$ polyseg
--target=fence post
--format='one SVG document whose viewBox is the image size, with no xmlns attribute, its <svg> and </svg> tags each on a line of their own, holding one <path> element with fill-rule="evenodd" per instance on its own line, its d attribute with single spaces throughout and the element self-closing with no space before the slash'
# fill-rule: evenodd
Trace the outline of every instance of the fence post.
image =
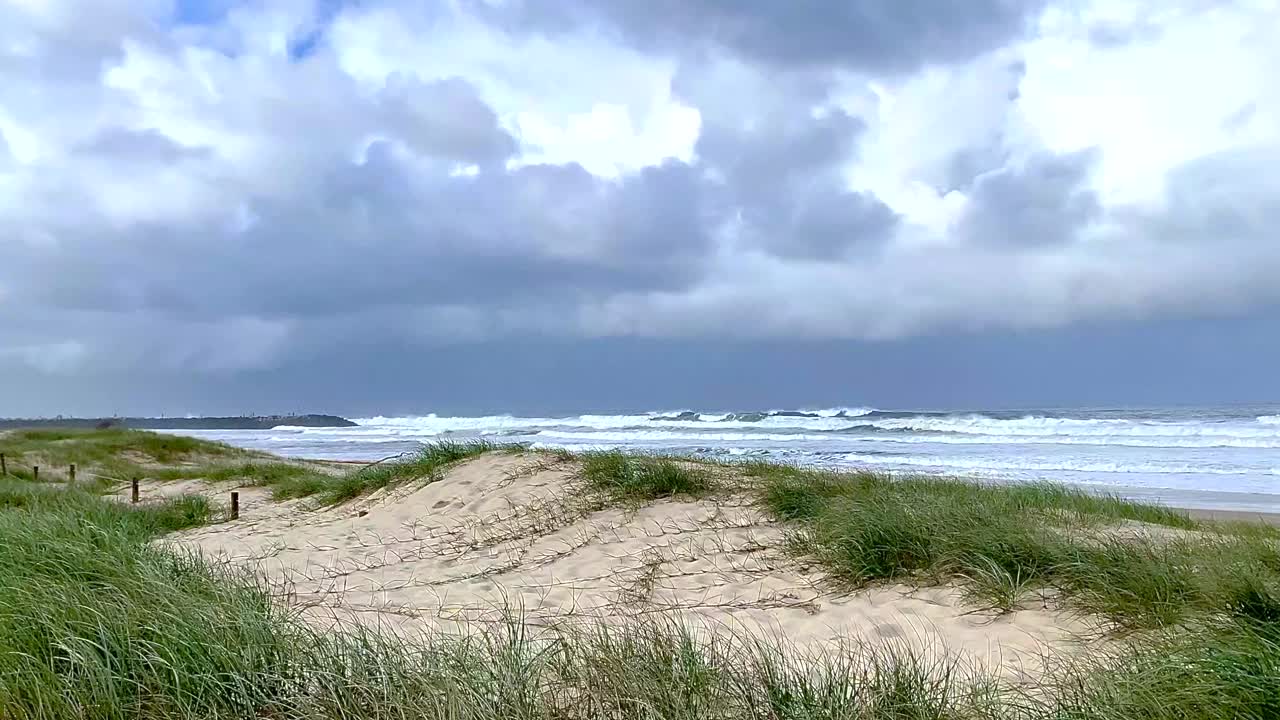
<svg viewBox="0 0 1280 720">
<path fill-rule="evenodd" d="M 74 484 L 76 480 L 76 464 L 72 463 L 69 467 L 69 483 Z"/>
<path fill-rule="evenodd" d="M 136 476 L 131 479 L 131 503 L 139 503 L 139 480 Z"/>
<path fill-rule="evenodd" d="M 32 466 L 33 477 L 33 481 L 38 483 L 39 479 L 39 466 Z"/>
<path fill-rule="evenodd" d="M 237 491 L 231 491 L 231 508 L 230 519 L 235 520 L 239 519 L 240 510 L 239 503 L 239 495 Z"/>
<path fill-rule="evenodd" d="M 5 457 L 5 453 L 0 453 L 0 476 L 7 476 L 7 466 Z"/>
</svg>

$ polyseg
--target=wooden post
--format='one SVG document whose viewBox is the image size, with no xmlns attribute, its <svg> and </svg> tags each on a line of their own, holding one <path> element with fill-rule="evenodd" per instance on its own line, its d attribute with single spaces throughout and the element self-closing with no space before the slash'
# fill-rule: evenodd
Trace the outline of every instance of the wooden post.
<svg viewBox="0 0 1280 720">
<path fill-rule="evenodd" d="M 33 472 L 33 481 L 38 482 L 39 480 L 39 466 L 33 466 L 32 470 Z"/>
<path fill-rule="evenodd" d="M 76 480 L 76 464 L 73 463 L 69 465 L 69 482 L 73 484 Z"/>
<path fill-rule="evenodd" d="M 4 453 L 0 453 L 0 476 L 7 476 L 7 466 Z"/>
<path fill-rule="evenodd" d="M 231 506 L 230 519 L 235 520 L 239 519 L 240 510 L 239 503 L 239 495 L 237 491 L 231 491 Z"/>
<path fill-rule="evenodd" d="M 139 479 L 135 476 L 131 481 L 131 503 L 139 503 Z"/>
</svg>

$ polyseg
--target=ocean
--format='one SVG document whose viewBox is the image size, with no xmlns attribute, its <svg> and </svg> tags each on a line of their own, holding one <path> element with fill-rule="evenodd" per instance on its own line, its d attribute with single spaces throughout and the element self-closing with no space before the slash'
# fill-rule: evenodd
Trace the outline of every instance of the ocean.
<svg viewBox="0 0 1280 720">
<path fill-rule="evenodd" d="M 444 417 L 437 415 L 358 418 L 353 428 L 307 428 L 283 426 L 263 431 L 180 431 L 186 434 L 294 457 L 372 461 L 408 451 L 429 440 L 481 438 L 494 441 L 583 450 L 621 448 L 644 452 L 689 454 L 728 459 L 756 459 L 829 468 L 861 468 L 898 473 L 929 473 L 997 481 L 1053 480 L 1186 507 L 1280 511 L 1280 405 L 1250 407 L 967 411 L 959 412 L 897 411 L 862 407 L 734 412 L 671 411 L 626 415 Z"/>
</svg>

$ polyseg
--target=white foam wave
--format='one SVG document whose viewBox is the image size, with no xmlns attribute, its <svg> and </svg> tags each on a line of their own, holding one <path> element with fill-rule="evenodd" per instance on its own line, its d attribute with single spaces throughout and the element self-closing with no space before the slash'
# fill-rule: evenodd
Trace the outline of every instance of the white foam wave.
<svg viewBox="0 0 1280 720">
<path fill-rule="evenodd" d="M 873 411 L 868 408 L 834 408 L 811 411 L 815 416 L 769 416 L 756 420 L 739 420 L 726 413 L 702 413 L 683 419 L 669 413 L 551 417 L 484 416 L 478 417 L 421 416 L 356 418 L 359 428 L 302 428 L 282 426 L 276 430 L 313 434 L 345 434 L 361 430 L 413 436 L 428 436 L 468 432 L 497 432 L 554 428 L 580 428 L 585 431 L 614 431 L 642 427 L 664 430 L 680 429 L 713 432 L 725 430 L 795 431 L 827 431 L 848 429 L 852 423 L 878 429 L 960 436 L 987 436 L 994 442 L 1012 442 L 1016 438 L 1099 438 L 1102 444 L 1123 444 L 1124 438 L 1151 439 L 1208 438 L 1210 442 L 1188 444 L 1195 447 L 1231 446 L 1231 440 L 1268 440 L 1280 447 L 1280 415 L 1261 415 L 1253 422 L 1162 421 L 1115 418 L 1065 418 L 1031 415 L 1019 418 L 994 418 L 982 415 L 920 416 L 885 418 L 863 417 Z"/>
<path fill-rule="evenodd" d="M 569 440 L 617 443 L 674 442 L 823 442 L 836 447 L 870 442 L 953 445 L 1066 445 L 1171 448 L 1213 448 L 1280 449 L 1280 416 L 1260 416 L 1256 423 L 1240 420 L 1231 423 L 1194 421 L 1170 422 L 1106 418 L 1063 418 L 1032 416 L 1002 420 L 981 415 L 862 418 L 851 413 L 870 413 L 868 408 L 834 408 L 812 412 L 821 416 L 770 416 L 757 421 L 728 419 L 731 415 L 706 413 L 679 419 L 667 412 L 638 415 L 586 415 L 566 417 L 520 417 L 507 415 L 475 417 L 424 416 L 359 418 L 355 428 L 313 428 L 281 426 L 276 431 L 352 441 L 385 437 L 407 440 L 426 439 L 453 434 L 468 434 L 519 439 L 555 433 L 554 437 Z M 825 436 L 813 435 L 819 432 L 833 433 Z"/>
<path fill-rule="evenodd" d="M 1157 437 L 1188 437 L 1211 436 L 1237 438 L 1272 438 L 1280 440 L 1280 421 L 1273 426 L 1262 424 L 1192 422 L 1177 422 L 1100 418 L 1063 418 L 1032 416 L 1014 419 L 1000 419 L 979 415 L 931 417 L 920 416 L 903 418 L 868 419 L 863 424 L 882 429 L 995 436 Z"/>
<path fill-rule="evenodd" d="M 799 416 L 770 416 L 755 420 L 731 420 L 729 414 L 699 413 L 696 418 L 678 418 L 672 413 L 653 413 L 634 415 L 586 415 L 559 417 L 521 417 L 508 415 L 475 417 L 423 416 L 389 417 L 380 416 L 352 419 L 358 426 L 398 432 L 405 435 L 430 436 L 461 432 L 487 432 L 554 427 L 572 427 L 590 430 L 614 430 L 638 427 L 696 429 L 700 430 L 753 429 L 837 430 L 847 427 L 854 411 L 865 414 L 873 411 L 868 408 L 835 408 L 812 412 L 819 417 Z M 309 428 L 303 432 L 315 431 L 353 430 L 353 428 Z"/>
<path fill-rule="evenodd" d="M 843 457 L 847 462 L 859 464 L 887 466 L 974 470 L 1103 473 L 1246 475 L 1258 472 L 1247 468 L 1198 465 L 1169 465 L 1150 463 L 1092 462 L 1073 462 L 1068 460 L 1053 462 L 1012 460 L 1008 459 L 919 456 L 889 456 L 852 453 Z"/>
<path fill-rule="evenodd" d="M 481 437 L 500 442 L 532 442 L 535 447 L 564 447 L 575 451 L 620 448 L 640 452 L 684 452 L 692 448 L 733 457 L 761 456 L 803 464 L 1007 479 L 1047 479 L 1128 487 L 1178 488 L 1191 492 L 1206 490 L 1280 494 L 1280 414 L 1240 414 L 1227 410 L 1078 414 L 1035 413 L 1018 416 L 995 414 L 876 413 L 867 408 L 829 408 L 794 414 L 738 414 L 696 411 L 551 417 L 486 416 L 482 417 L 419 416 L 359 418 L 355 427 L 318 428 L 283 425 L 270 430 L 173 431 L 289 455 L 373 460 L 391 453 L 391 448 L 448 437 Z"/>
<path fill-rule="evenodd" d="M 876 408 L 866 407 L 836 407 L 834 408 L 808 410 L 805 412 L 811 412 L 821 417 L 835 417 L 839 416 L 848 417 L 857 417 L 864 416 L 876 411 Z"/>
<path fill-rule="evenodd" d="M 833 436 L 827 435 L 785 434 L 726 432 L 675 432 L 659 430 L 639 430 L 623 432 L 591 431 L 566 431 L 544 430 L 536 433 L 536 437 L 543 439 L 555 439 L 575 441 L 590 441 L 615 444 L 625 444 L 657 441 L 658 442 L 771 442 L 775 443 L 798 442 L 830 442 Z"/>
<path fill-rule="evenodd" d="M 890 435 L 850 436 L 865 441 L 911 444 L 972 445 L 1066 445 L 1204 449 L 1218 448 L 1273 449 L 1280 448 L 1280 438 L 1245 438 L 1225 436 L 1155 436 L 1135 437 L 1108 435 L 1086 436 L 1082 437 L 1066 435 L 1020 436 L 984 435 L 923 435 L 902 434 Z"/>
<path fill-rule="evenodd" d="M 621 445 L 654 442 L 698 442 L 721 443 L 759 442 L 778 443 L 820 443 L 833 446 L 848 445 L 865 445 L 869 443 L 964 445 L 1061 445 L 1204 449 L 1221 448 L 1273 449 L 1280 448 L 1280 440 L 1219 437 L 1155 438 L 1139 438 L 1108 436 L 1079 437 L 1065 436 L 1016 436 L 877 435 L 826 434 L 747 432 L 706 432 L 688 431 L 682 427 L 667 429 L 612 431 L 599 431 L 568 429 L 535 431 L 534 436 L 541 439 L 606 442 Z"/>
</svg>

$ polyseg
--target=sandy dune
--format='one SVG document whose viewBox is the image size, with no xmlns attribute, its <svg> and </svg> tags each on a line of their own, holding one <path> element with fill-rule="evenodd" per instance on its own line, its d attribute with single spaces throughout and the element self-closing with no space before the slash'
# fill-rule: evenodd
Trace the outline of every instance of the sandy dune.
<svg viewBox="0 0 1280 720">
<path fill-rule="evenodd" d="M 1000 616 L 965 604 L 956 588 L 878 587 L 849 594 L 834 591 L 819 574 L 782 552 L 783 529 L 742 499 L 690 502 L 667 501 L 631 510 L 592 508 L 576 482 L 574 464 L 541 456 L 491 454 L 458 466 L 434 484 L 401 487 L 332 509 L 313 511 L 298 502 L 273 503 L 264 489 L 241 488 L 241 520 L 185 532 L 180 541 L 232 562 L 254 564 L 316 622 L 353 619 L 402 632 L 459 628 L 502 617 L 504 607 L 516 610 L 533 623 L 548 624 L 582 618 L 605 621 L 662 615 L 705 629 L 730 628 L 781 637 L 803 644 L 838 640 L 948 651 L 1011 676 L 1037 673 L 1046 647 L 1068 648 L 1091 626 L 1063 611 L 1036 606 Z"/>
</svg>

